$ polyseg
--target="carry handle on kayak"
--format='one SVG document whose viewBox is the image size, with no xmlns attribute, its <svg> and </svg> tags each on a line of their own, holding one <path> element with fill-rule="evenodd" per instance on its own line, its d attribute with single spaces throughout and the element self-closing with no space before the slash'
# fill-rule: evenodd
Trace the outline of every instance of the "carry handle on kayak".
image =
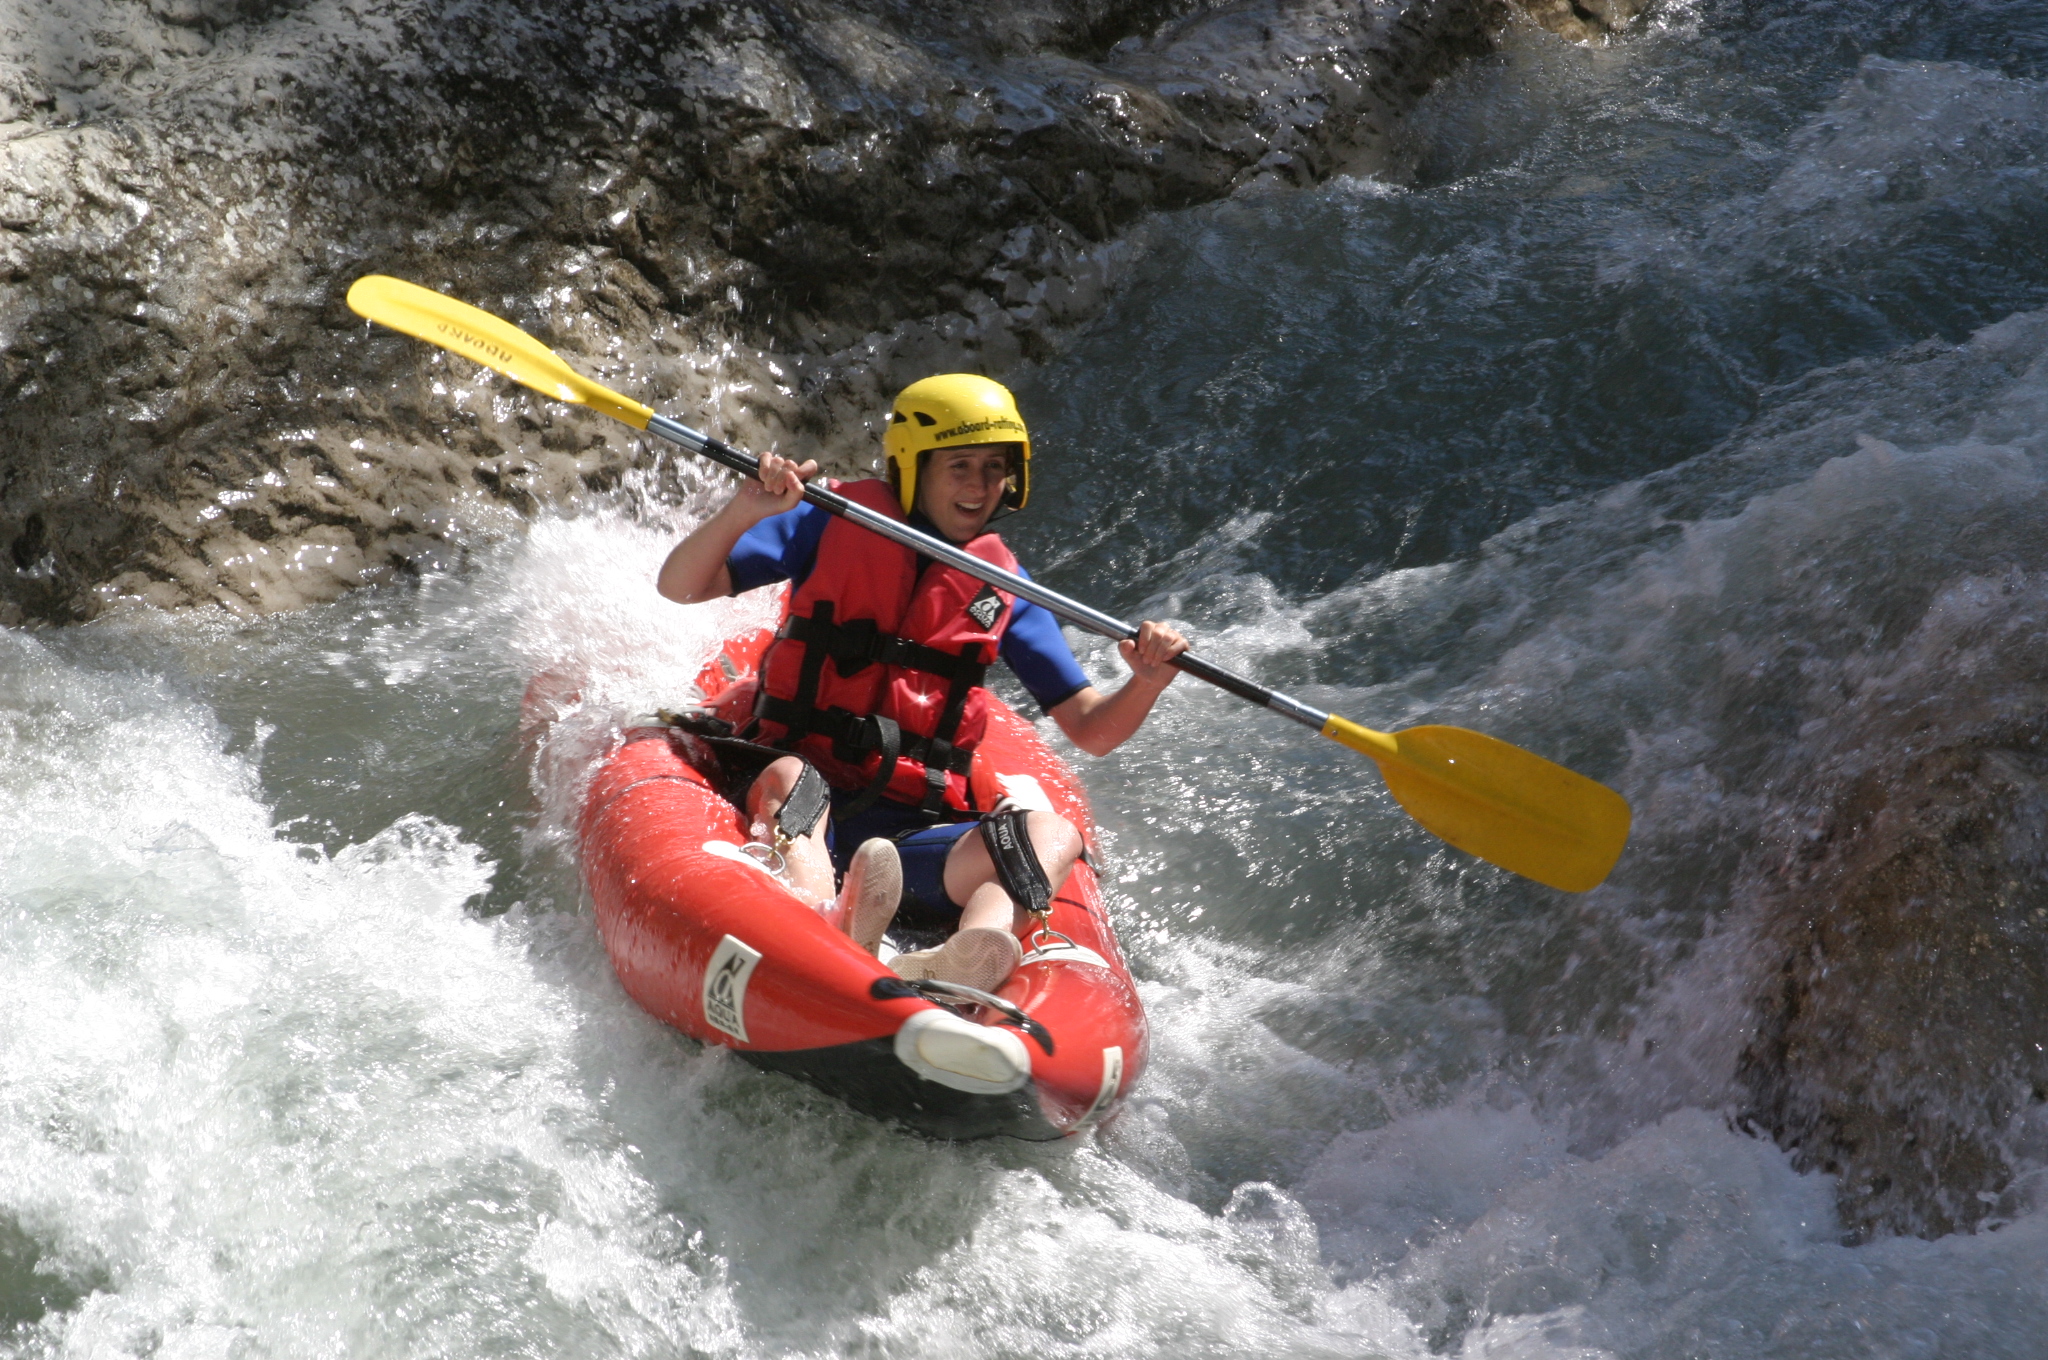
<svg viewBox="0 0 2048 1360">
<path fill-rule="evenodd" d="M 1631 819 L 1627 803 L 1611 789 L 1523 749 L 1465 728 L 1429 725 L 1386 734 L 1312 707 L 1188 652 L 1171 662 L 1180 670 L 1373 758 L 1395 800 L 1424 827 L 1454 846 L 1549 886 L 1571 891 L 1590 890 L 1606 878 L 1626 843 Z M 368 275 L 352 284 L 346 300 L 358 314 L 491 368 L 546 396 L 590 407 L 638 429 L 652 432 L 744 476 L 758 476 L 758 459 L 586 378 L 538 340 L 502 319 L 460 301 L 389 276 Z M 803 499 L 895 542 L 1048 609 L 1076 626 L 1118 641 L 1136 637 L 1135 626 L 1008 571 L 816 484 L 805 484 Z"/>
</svg>

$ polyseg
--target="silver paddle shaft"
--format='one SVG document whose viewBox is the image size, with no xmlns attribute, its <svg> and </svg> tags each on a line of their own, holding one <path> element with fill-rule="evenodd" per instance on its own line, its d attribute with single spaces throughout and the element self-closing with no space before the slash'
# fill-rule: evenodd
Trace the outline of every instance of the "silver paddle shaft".
<svg viewBox="0 0 2048 1360">
<path fill-rule="evenodd" d="M 803 499 L 891 541 L 946 564 L 970 576 L 1046 608 L 1060 618 L 1101 636 L 1117 640 L 1135 638 L 1137 627 L 966 552 L 956 546 L 813 483 L 805 483 Z M 1320 732 L 1329 721 L 1329 714 L 1267 688 L 1185 651 L 1171 662 L 1185 672 Z M 747 477 L 759 476 L 759 459 L 669 418 L 655 414 L 646 429 Z"/>
</svg>

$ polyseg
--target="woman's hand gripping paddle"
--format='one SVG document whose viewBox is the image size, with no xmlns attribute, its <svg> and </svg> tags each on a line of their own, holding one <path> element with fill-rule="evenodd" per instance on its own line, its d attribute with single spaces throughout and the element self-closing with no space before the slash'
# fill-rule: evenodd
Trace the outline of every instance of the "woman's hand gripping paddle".
<svg viewBox="0 0 2048 1360">
<path fill-rule="evenodd" d="M 1393 796 L 1421 825 L 1450 844 L 1506 869 L 1565 891 L 1587 891 L 1606 878 L 1627 840 L 1631 811 L 1613 790 L 1522 749 L 1467 729 L 1429 725 L 1384 734 L 1306 705 L 1186 652 L 1174 662 L 1181 670 L 1313 729 L 1375 760 Z M 551 398 L 587 406 L 676 443 L 746 476 L 759 473 L 754 457 L 667 418 L 577 373 L 551 350 L 518 328 L 477 308 L 393 277 L 370 275 L 355 282 L 347 302 L 356 313 L 475 361 Z M 1136 627 L 999 568 L 817 485 L 806 485 L 804 499 L 890 539 L 1053 611 L 1056 615 L 1098 634 L 1120 640 L 1136 636 Z"/>
</svg>

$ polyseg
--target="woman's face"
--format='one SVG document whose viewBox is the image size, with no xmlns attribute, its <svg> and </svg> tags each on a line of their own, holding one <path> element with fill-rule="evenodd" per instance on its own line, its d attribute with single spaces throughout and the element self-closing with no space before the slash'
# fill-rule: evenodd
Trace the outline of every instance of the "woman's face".
<svg viewBox="0 0 2048 1360">
<path fill-rule="evenodd" d="M 964 542 L 983 532 L 989 520 L 999 506 L 1010 471 L 1012 451 L 1008 444 L 949 447 L 929 454 L 918 480 L 916 505 L 944 536 L 955 542 Z"/>
</svg>

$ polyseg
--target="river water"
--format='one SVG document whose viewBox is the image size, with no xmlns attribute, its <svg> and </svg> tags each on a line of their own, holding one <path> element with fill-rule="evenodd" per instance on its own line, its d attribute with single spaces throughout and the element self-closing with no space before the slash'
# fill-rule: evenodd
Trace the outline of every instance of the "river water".
<svg viewBox="0 0 2048 1360">
<path fill-rule="evenodd" d="M 1431 97 L 1407 133 L 1402 178 L 1248 197 L 1161 221 L 1109 316 L 1017 386 L 1041 452 L 1037 499 L 1008 535 L 1044 579 L 1111 609 L 1180 619 L 1216 658 L 1376 727 L 1439 719 L 1487 729 L 1612 783 L 1636 806 L 1636 840 L 1608 887 L 1573 898 L 1505 878 L 1416 831 L 1358 756 L 1186 683 L 1136 741 L 1085 772 L 1106 834 L 1112 901 L 1154 1021 L 1154 1064 L 1119 1122 L 1081 1146 L 931 1145 L 662 1030 L 623 998 L 581 904 L 567 832 L 578 784 L 621 716 L 672 701 L 715 637 L 760 604 L 681 611 L 652 596 L 653 566 L 717 489 L 684 468 L 505 534 L 439 574 L 270 622 L 132 613 L 77 629 L 0 635 L 0 1352 L 89 1356 L 538 1355 L 1781 1357 L 2036 1356 L 2048 1331 L 2048 1127 L 2023 1109 L 1994 1130 L 2007 1169 L 1959 1231 L 1855 1219 L 1838 1183 L 1755 1130 L 1743 1068 L 1787 853 L 1813 817 L 1811 769 L 1865 770 L 1896 736 L 1889 715 L 1931 704 L 2039 709 L 2048 585 L 2048 3 L 1670 5 L 1622 43 L 1586 51 L 1525 31 Z M 575 684 L 581 704 L 549 731 L 520 731 L 520 696 L 534 675 Z M 1084 663 L 1107 681 L 1114 657 L 1083 639 Z"/>
</svg>

